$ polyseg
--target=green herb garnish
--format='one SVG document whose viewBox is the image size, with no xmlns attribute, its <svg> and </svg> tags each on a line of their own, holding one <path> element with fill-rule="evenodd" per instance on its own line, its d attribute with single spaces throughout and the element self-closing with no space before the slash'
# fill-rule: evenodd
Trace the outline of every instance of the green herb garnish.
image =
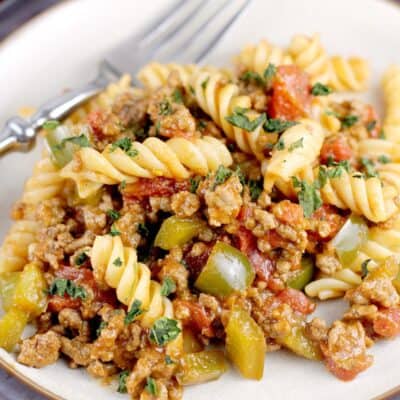
<svg viewBox="0 0 400 400">
<path fill-rule="evenodd" d="M 302 148 L 303 146 L 303 142 L 304 138 L 302 136 L 300 139 L 294 142 L 290 145 L 288 150 L 290 151 L 288 152 L 291 152 L 296 149 L 298 148 Z"/>
<path fill-rule="evenodd" d="M 79 298 L 83 300 L 87 298 L 87 291 L 82 287 L 77 285 L 72 281 L 68 279 L 60 278 L 56 278 L 51 284 L 48 291 L 49 295 L 57 295 L 63 297 L 66 295 L 70 296 L 72 298 Z"/>
<path fill-rule="evenodd" d="M 107 215 L 114 221 L 118 220 L 120 217 L 120 213 L 118 211 L 111 209 L 110 209 L 107 211 Z"/>
<path fill-rule="evenodd" d="M 88 255 L 84 252 L 83 252 L 76 256 L 74 261 L 77 266 L 81 266 L 88 258 Z"/>
<path fill-rule="evenodd" d="M 379 157 L 377 158 L 379 162 L 383 164 L 387 164 L 391 162 L 391 158 L 385 155 L 379 155 L 381 156 L 377 156 Z"/>
<path fill-rule="evenodd" d="M 164 317 L 156 321 L 153 326 L 150 330 L 149 337 L 152 342 L 159 346 L 163 346 L 167 343 L 175 339 L 179 335 L 181 331 L 176 320 Z"/>
<path fill-rule="evenodd" d="M 346 115 L 346 116 L 341 118 L 341 122 L 343 127 L 348 128 L 352 126 L 359 121 L 359 117 L 355 115 Z"/>
<path fill-rule="evenodd" d="M 129 375 L 129 371 L 128 370 L 124 370 L 119 373 L 118 380 L 118 385 L 117 392 L 122 393 L 127 393 L 126 382 L 127 379 Z"/>
<path fill-rule="evenodd" d="M 167 276 L 167 277 L 164 278 L 161 288 L 161 295 L 166 297 L 172 293 L 175 292 L 176 288 L 176 285 L 173 279 Z"/>
<path fill-rule="evenodd" d="M 154 396 L 157 396 L 157 387 L 155 381 L 152 377 L 147 377 L 146 381 L 145 390 L 149 393 Z"/>
<path fill-rule="evenodd" d="M 96 335 L 97 339 L 101 334 L 101 332 L 106 326 L 107 328 L 108 323 L 105 321 L 101 321 L 97 329 L 96 330 Z"/>
<path fill-rule="evenodd" d="M 257 201 L 263 190 L 263 186 L 262 181 L 253 180 L 249 180 L 248 183 L 249 190 L 251 199 L 253 201 Z"/>
<path fill-rule="evenodd" d="M 330 87 L 323 84 L 319 82 L 317 82 L 312 86 L 311 93 L 314 96 L 325 96 L 330 94 L 331 92 L 332 94 L 332 90 Z"/>
<path fill-rule="evenodd" d="M 183 104 L 183 95 L 181 91 L 177 88 L 173 91 L 172 96 L 172 98 L 174 102 L 179 104 Z"/>
<path fill-rule="evenodd" d="M 122 262 L 121 258 L 119 257 L 118 257 L 113 261 L 113 265 L 117 267 L 121 267 L 123 263 Z"/>
<path fill-rule="evenodd" d="M 266 118 L 264 113 L 260 115 L 255 119 L 251 121 L 244 113 L 249 110 L 238 107 L 234 108 L 234 114 L 233 114 L 224 118 L 232 125 L 238 127 L 245 130 L 249 132 L 253 132 L 256 128 L 265 122 Z"/>
<path fill-rule="evenodd" d="M 366 260 L 362 262 L 361 267 L 361 274 L 362 278 L 364 278 L 368 275 L 369 271 L 368 268 L 368 264 L 373 260 L 369 259 L 366 259 Z"/>
<path fill-rule="evenodd" d="M 170 103 L 167 99 L 164 99 L 159 105 L 159 115 L 169 115 L 173 113 L 172 107 Z"/>
<path fill-rule="evenodd" d="M 196 193 L 196 192 L 201 181 L 201 177 L 197 176 L 195 177 L 191 177 L 189 180 L 190 186 L 189 191 L 192 193 Z"/>
<path fill-rule="evenodd" d="M 274 77 L 275 77 L 277 71 L 275 65 L 270 63 L 264 71 L 263 76 L 267 84 L 269 85 Z"/>
<path fill-rule="evenodd" d="M 110 235 L 113 236 L 117 236 L 121 235 L 121 233 L 117 228 L 114 223 L 113 225 L 112 223 L 110 230 Z"/>
<path fill-rule="evenodd" d="M 287 121 L 280 119 L 276 119 L 272 118 L 267 120 L 266 121 L 263 126 L 264 130 L 268 132 L 280 133 L 297 124 L 299 124 L 297 122 L 293 121 Z"/>
<path fill-rule="evenodd" d="M 60 122 L 56 120 L 49 120 L 45 122 L 42 127 L 44 129 L 48 131 L 52 131 L 56 129 L 60 124 Z"/>
<path fill-rule="evenodd" d="M 317 189 L 318 189 L 319 183 L 313 184 L 308 183 L 304 180 L 300 180 L 296 177 L 292 177 L 293 186 L 300 189 L 297 195 L 299 202 L 303 209 L 304 217 L 308 218 L 318 209 L 322 206 L 322 202 L 321 198 Z"/>
<path fill-rule="evenodd" d="M 130 323 L 132 323 L 137 317 L 143 313 L 143 310 L 141 309 L 142 303 L 140 300 L 135 299 L 126 315 L 124 319 L 124 324 L 127 325 Z"/>
</svg>

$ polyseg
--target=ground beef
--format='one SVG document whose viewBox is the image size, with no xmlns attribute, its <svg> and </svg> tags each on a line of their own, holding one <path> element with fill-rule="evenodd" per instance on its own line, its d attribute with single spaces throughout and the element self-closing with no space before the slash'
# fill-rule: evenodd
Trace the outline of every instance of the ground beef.
<svg viewBox="0 0 400 400">
<path fill-rule="evenodd" d="M 83 321 L 79 312 L 79 311 L 69 308 L 65 308 L 58 313 L 58 318 L 60 325 L 76 333 L 77 336 L 78 334 L 81 340 L 89 339 L 90 335 L 90 330 L 89 325 L 87 321 Z"/>
<path fill-rule="evenodd" d="M 177 193 L 172 196 L 171 201 L 171 209 L 177 216 L 182 217 L 189 217 L 196 213 L 200 207 L 200 201 L 196 194 L 191 193 L 187 191 L 183 191 Z"/>
<path fill-rule="evenodd" d="M 145 213 L 143 207 L 138 203 L 133 203 L 125 206 L 121 211 L 121 216 L 115 224 L 116 228 L 120 231 L 121 235 L 120 236 L 122 240 L 125 245 L 130 247 L 137 248 L 141 240 L 141 236 L 139 232 L 139 224 L 145 224 Z"/>
<path fill-rule="evenodd" d="M 82 342 L 79 338 L 69 339 L 65 337 L 61 337 L 61 352 L 66 355 L 71 359 L 70 367 L 83 366 L 88 366 L 91 360 L 91 352 L 92 344 Z"/>
<path fill-rule="evenodd" d="M 45 200 L 38 205 L 36 211 L 36 219 L 42 226 L 47 227 L 53 226 L 62 223 L 63 220 L 66 214 L 65 209 L 65 201 L 59 198 L 53 198 Z"/>
<path fill-rule="evenodd" d="M 243 187 L 236 175 L 233 175 L 223 183 L 214 188 L 212 187 L 205 190 L 204 196 L 207 208 L 209 224 L 217 227 L 223 224 L 229 224 L 234 222 L 238 215 L 242 206 L 243 202 L 241 194 Z"/>
<path fill-rule="evenodd" d="M 59 354 L 61 346 L 61 340 L 59 335 L 52 331 L 48 331 L 47 333 L 41 334 L 37 334 L 30 338 L 23 340 L 20 352 L 18 356 L 17 361 L 30 367 L 41 368 L 56 362 L 59 357 Z"/>
<path fill-rule="evenodd" d="M 311 321 L 306 324 L 306 332 L 310 338 L 311 339 L 317 342 L 328 339 L 327 338 L 328 329 L 325 322 L 325 321 L 319 318 L 313 318 Z"/>
<path fill-rule="evenodd" d="M 104 378 L 109 377 L 115 375 L 118 371 L 118 369 L 114 364 L 110 363 L 103 363 L 98 360 L 94 360 L 96 361 L 92 361 L 87 367 L 87 370 L 90 375 L 96 378 Z"/>
<path fill-rule="evenodd" d="M 115 100 L 112 107 L 112 111 L 118 118 L 122 126 L 126 128 L 131 127 L 138 127 L 142 126 L 145 122 L 147 115 L 148 101 L 148 97 L 135 97 L 131 92 L 125 92 L 118 96 Z"/>
<path fill-rule="evenodd" d="M 323 252 L 316 255 L 316 266 L 324 273 L 328 275 L 332 275 L 336 272 L 343 268 L 342 267 L 342 266 L 336 255 L 336 254 L 333 248 L 329 249 L 325 248 Z"/>
</svg>

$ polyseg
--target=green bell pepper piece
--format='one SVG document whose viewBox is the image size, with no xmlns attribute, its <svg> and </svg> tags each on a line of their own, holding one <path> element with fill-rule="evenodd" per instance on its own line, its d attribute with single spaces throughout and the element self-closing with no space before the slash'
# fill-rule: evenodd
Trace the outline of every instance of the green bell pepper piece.
<svg viewBox="0 0 400 400">
<path fill-rule="evenodd" d="M 0 275 L 0 297 L 4 311 L 9 311 L 13 305 L 14 301 L 14 296 L 15 290 L 19 277 L 21 273 L 19 272 L 8 272 Z"/>
<path fill-rule="evenodd" d="M 176 216 L 172 216 L 163 221 L 155 239 L 154 245 L 168 251 L 174 247 L 183 245 L 200 233 L 204 226 L 204 223 L 200 220 L 196 218 L 180 218 Z"/>
<path fill-rule="evenodd" d="M 56 128 L 51 130 L 47 130 L 45 138 L 45 142 L 50 153 L 52 161 L 57 167 L 62 168 L 72 160 L 74 152 L 78 150 L 80 147 L 72 143 L 62 141 L 71 137 L 71 135 L 66 127 L 60 126 Z"/>
<path fill-rule="evenodd" d="M 225 296 L 230 294 L 235 291 L 246 290 L 252 283 L 255 276 L 255 272 L 248 259 L 244 254 L 237 249 L 223 242 L 217 242 L 214 246 L 206 264 L 202 270 L 195 283 L 195 287 L 201 291 L 210 294 L 220 296 Z"/>
<path fill-rule="evenodd" d="M 287 282 L 287 286 L 298 290 L 302 290 L 312 279 L 314 271 L 314 264 L 313 259 L 309 256 L 304 256 L 301 261 L 301 269 L 294 274 Z"/>
</svg>

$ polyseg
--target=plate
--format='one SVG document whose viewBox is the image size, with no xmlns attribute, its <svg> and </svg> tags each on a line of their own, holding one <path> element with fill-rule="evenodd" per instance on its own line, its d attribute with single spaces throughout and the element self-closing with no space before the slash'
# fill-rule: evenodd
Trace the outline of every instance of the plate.
<svg viewBox="0 0 400 400">
<path fill-rule="evenodd" d="M 21 28 L 0 45 L 0 124 L 23 106 L 37 106 L 43 101 L 67 88 L 77 86 L 92 78 L 96 71 L 96 63 L 102 52 L 133 31 L 138 30 L 169 4 L 167 0 L 142 1 L 138 0 L 69 0 L 59 4 Z M 400 34 L 400 7 L 393 2 L 380 0 L 338 0 L 332 1 L 310 0 L 255 0 L 208 57 L 208 62 L 223 65 L 244 45 L 266 37 L 276 44 L 285 45 L 294 33 L 321 33 L 323 43 L 330 54 L 359 55 L 370 60 L 373 70 L 373 82 L 367 96 L 375 102 L 379 97 L 379 78 L 385 67 L 400 60 L 398 49 Z M 264 377 L 260 382 L 246 381 L 232 370 L 218 381 L 185 389 L 185 400 L 209 400 L 257 398 L 307 400 L 318 397 L 326 399 L 348 398 L 357 399 L 374 398 L 394 389 L 400 383 L 400 369 L 395 367 L 400 359 L 400 345 L 389 341 L 382 341 L 372 349 L 375 359 L 374 365 L 352 382 L 342 383 L 327 372 L 322 364 L 304 360 L 283 351 L 267 355 Z M 0 363 L 54 399 L 81 400 L 92 398 L 99 400 L 114 400 L 128 398 L 116 393 L 114 387 L 104 387 L 81 370 L 69 370 L 64 362 L 38 370 L 18 365 L 13 356 L 0 350 Z M 4 236 L 11 223 L 8 216 L 12 204 L 19 198 L 24 180 L 30 175 L 33 162 L 39 157 L 40 143 L 33 152 L 8 155 L 0 160 L 0 238 Z M 343 309 L 341 303 L 329 302 L 322 311 L 332 319 L 339 317 Z"/>
</svg>

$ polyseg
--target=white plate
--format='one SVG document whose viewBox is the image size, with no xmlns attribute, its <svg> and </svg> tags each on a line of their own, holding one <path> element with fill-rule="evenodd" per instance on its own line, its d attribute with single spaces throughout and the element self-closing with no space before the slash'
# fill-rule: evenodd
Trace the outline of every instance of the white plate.
<svg viewBox="0 0 400 400">
<path fill-rule="evenodd" d="M 71 0 L 55 7 L 22 28 L 0 45 L 0 124 L 22 106 L 35 106 L 66 88 L 76 86 L 94 76 L 98 59 L 103 51 L 129 33 L 140 28 L 167 4 L 168 0 L 112 0 Z M 327 50 L 332 54 L 359 55 L 370 59 L 373 69 L 373 81 L 370 97 L 377 101 L 379 77 L 386 65 L 395 62 L 400 63 L 400 7 L 384 0 L 337 0 L 333 1 L 309 0 L 258 0 L 253 3 L 210 55 L 208 61 L 219 64 L 226 62 L 244 45 L 265 37 L 278 44 L 287 44 L 291 34 L 320 32 Z M 283 351 L 267 355 L 264 378 L 261 382 L 246 381 L 232 371 L 218 381 L 185 389 L 185 400 L 210 400 L 255 398 L 308 400 L 312 398 L 335 399 L 363 399 L 375 397 L 394 388 L 400 381 L 400 347 L 398 342 L 381 342 L 371 350 L 375 357 L 375 364 L 351 383 L 340 382 L 327 372 L 322 364 L 304 360 Z M 104 388 L 82 370 L 69 370 L 63 362 L 41 370 L 31 369 L 17 364 L 12 356 L 1 350 L 0 361 L 55 396 L 68 400 L 81 400 L 91 398 L 99 400 L 123 399 L 127 397 L 115 393 L 115 388 Z M 8 216 L 12 203 L 19 197 L 24 179 L 30 175 L 30 168 L 38 155 L 37 151 L 27 154 L 14 154 L 0 159 L 0 237 L 3 237 L 10 224 Z M 333 302 L 329 304 L 331 318 L 339 317 L 341 312 Z"/>
</svg>

